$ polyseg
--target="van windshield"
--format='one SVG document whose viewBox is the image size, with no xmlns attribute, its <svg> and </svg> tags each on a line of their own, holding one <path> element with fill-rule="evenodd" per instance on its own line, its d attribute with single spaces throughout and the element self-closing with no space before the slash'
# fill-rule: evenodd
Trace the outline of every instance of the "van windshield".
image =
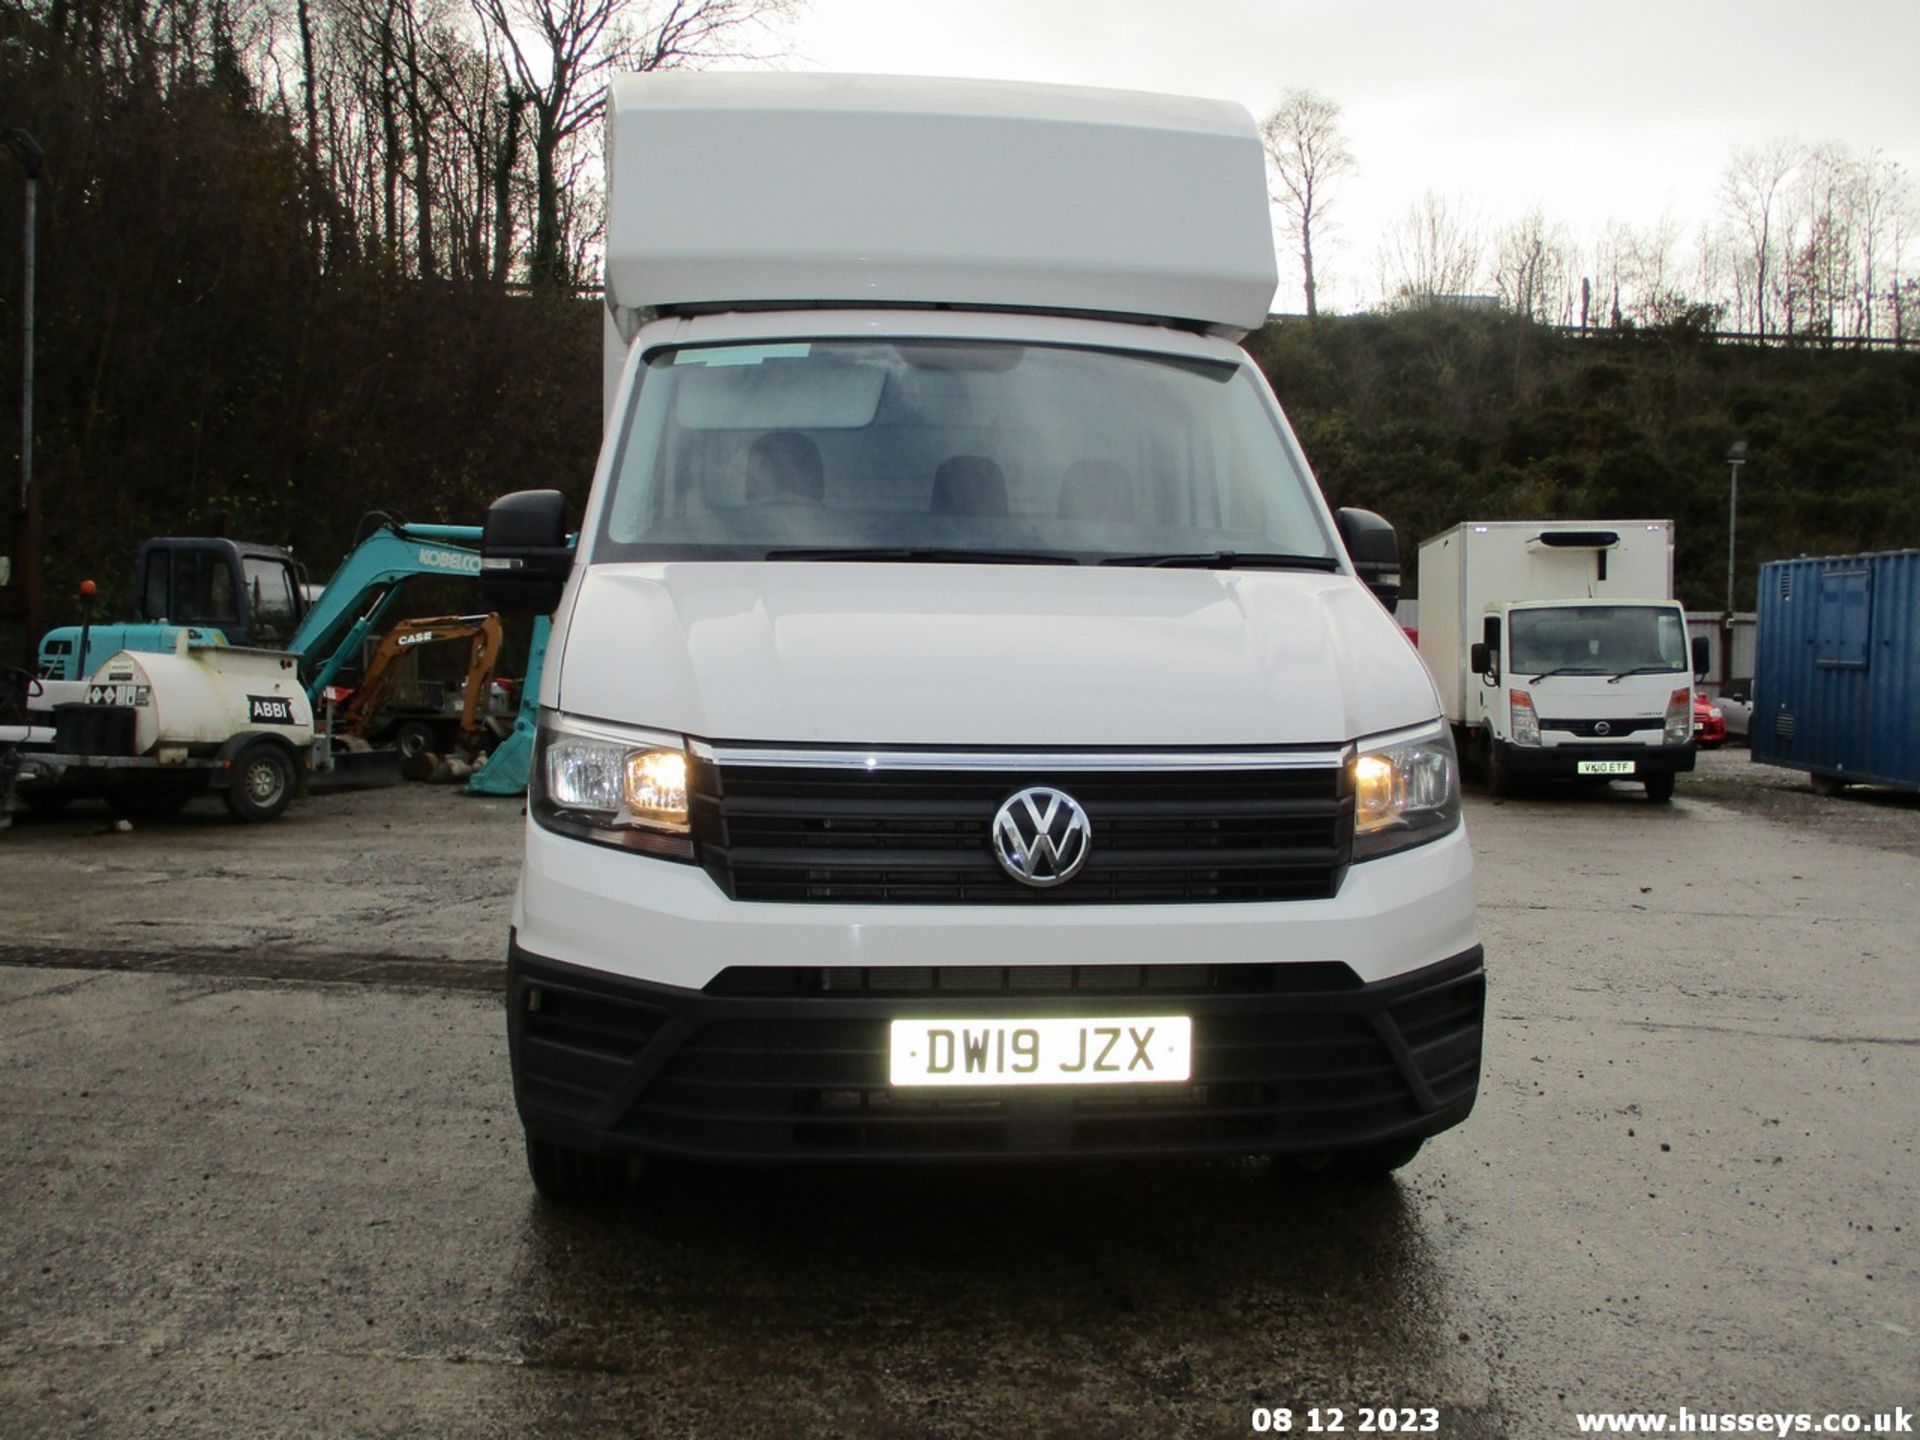
<svg viewBox="0 0 1920 1440">
<path fill-rule="evenodd" d="M 991 342 L 861 339 L 677 348 L 650 355 L 620 443 L 595 555 L 598 560 L 729 559 L 995 559 L 1013 562 L 1278 564 L 1329 570 L 1338 563 L 1302 475 L 1250 376 L 1240 366 L 1123 352 Z"/>
<path fill-rule="evenodd" d="M 1515 609 L 1510 613 L 1510 668 L 1515 675 L 1651 673 L 1688 670 L 1689 666 L 1687 639 L 1679 610 L 1671 606 L 1598 604 Z"/>
</svg>

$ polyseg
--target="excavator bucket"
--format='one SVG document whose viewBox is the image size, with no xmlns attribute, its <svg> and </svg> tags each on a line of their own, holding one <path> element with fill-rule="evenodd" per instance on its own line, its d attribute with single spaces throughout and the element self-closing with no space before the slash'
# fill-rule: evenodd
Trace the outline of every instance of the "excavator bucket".
<svg viewBox="0 0 1920 1440">
<path fill-rule="evenodd" d="M 402 757 L 396 749 L 352 749 L 334 748 L 323 760 L 318 754 L 320 744 L 316 741 L 316 763 L 307 775 L 306 788 L 309 793 L 385 787 L 402 783 Z"/>
<path fill-rule="evenodd" d="M 517 796 L 525 793 L 531 773 L 538 720 L 538 695 L 540 679 L 551 631 L 551 618 L 542 614 L 534 619 L 519 711 L 512 731 L 493 751 L 487 762 L 468 779 L 467 793 L 477 795 Z"/>
<path fill-rule="evenodd" d="M 517 722 L 514 731 L 494 749 L 484 766 L 475 771 L 468 779 L 467 790 L 469 794 L 512 796 L 523 795 L 528 783 L 533 755 L 533 735 L 531 727 Z"/>
</svg>

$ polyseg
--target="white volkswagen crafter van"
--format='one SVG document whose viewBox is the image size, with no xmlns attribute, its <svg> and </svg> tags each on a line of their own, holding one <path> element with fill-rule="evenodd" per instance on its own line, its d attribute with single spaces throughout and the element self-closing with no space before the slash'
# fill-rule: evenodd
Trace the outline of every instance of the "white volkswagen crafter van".
<svg viewBox="0 0 1920 1440">
<path fill-rule="evenodd" d="M 1387 612 L 1399 579 L 1394 535 L 1375 515 L 1329 511 L 1264 377 L 1234 341 L 1264 321 L 1275 280 L 1261 148 L 1249 114 L 1229 104 L 1056 87 L 822 76 L 661 75 L 617 80 L 609 100 L 606 438 L 573 550 L 557 491 L 504 496 L 488 518 L 483 570 L 496 606 L 555 613 L 510 954 L 510 1056 L 535 1184 L 554 1197 L 591 1192 L 634 1153 L 741 1162 L 1270 1153 L 1360 1172 L 1390 1170 L 1470 1111 L 1478 1081 L 1484 983 L 1452 744 L 1430 676 Z"/>
</svg>

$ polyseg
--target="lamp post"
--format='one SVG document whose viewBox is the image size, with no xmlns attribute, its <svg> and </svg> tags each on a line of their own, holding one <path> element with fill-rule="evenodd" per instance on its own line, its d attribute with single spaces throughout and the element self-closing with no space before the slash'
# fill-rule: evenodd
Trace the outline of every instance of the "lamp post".
<svg viewBox="0 0 1920 1440">
<path fill-rule="evenodd" d="M 36 212 L 37 190 L 45 159 L 43 149 L 25 130 L 14 128 L 3 137 L 25 171 L 22 316 L 21 468 L 19 510 L 22 517 L 19 549 L 26 609 L 28 669 L 31 669 L 41 627 L 39 503 L 33 472 L 34 303 L 36 280 Z"/>
<path fill-rule="evenodd" d="M 1728 552 L 1726 586 L 1726 622 L 1730 632 L 1734 610 L 1737 500 L 1739 470 L 1746 460 L 1747 445 L 1744 440 L 1734 441 L 1726 453 L 1725 459 L 1730 468 L 1730 487 L 1728 533 Z"/>
<path fill-rule="evenodd" d="M 1739 470 L 1746 459 L 1747 445 L 1744 440 L 1737 440 L 1730 445 L 1725 457 L 1730 469 L 1726 600 L 1721 631 L 1720 682 L 1723 686 L 1733 678 L 1734 618 L 1737 498 Z"/>
</svg>

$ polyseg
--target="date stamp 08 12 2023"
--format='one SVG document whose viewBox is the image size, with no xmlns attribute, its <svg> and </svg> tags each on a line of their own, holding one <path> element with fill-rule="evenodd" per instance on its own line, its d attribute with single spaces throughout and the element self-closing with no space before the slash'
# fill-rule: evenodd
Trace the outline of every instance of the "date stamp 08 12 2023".
<svg viewBox="0 0 1920 1440">
<path fill-rule="evenodd" d="M 1275 1407 L 1255 1407 L 1251 1413 L 1251 1430 L 1260 1434 L 1434 1435 L 1440 1432 L 1440 1410 L 1436 1407 L 1392 1406 L 1316 1406 L 1302 1409 Z"/>
</svg>

